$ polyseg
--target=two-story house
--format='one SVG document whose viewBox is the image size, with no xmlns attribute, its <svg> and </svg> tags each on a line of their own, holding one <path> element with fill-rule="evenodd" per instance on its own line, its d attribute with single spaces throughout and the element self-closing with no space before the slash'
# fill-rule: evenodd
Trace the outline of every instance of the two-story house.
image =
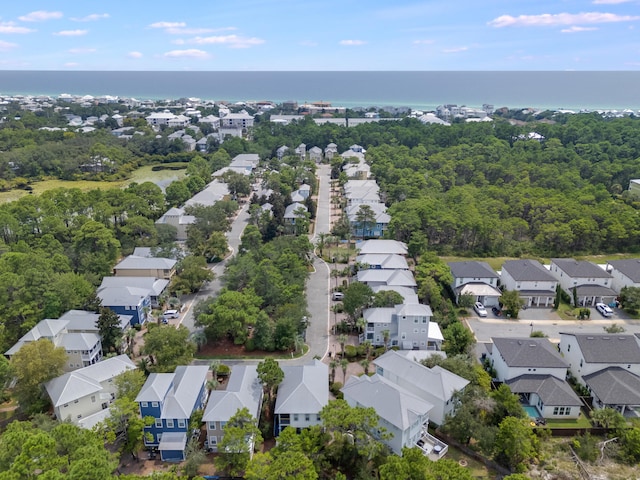
<svg viewBox="0 0 640 480">
<path fill-rule="evenodd" d="M 115 276 L 151 277 L 170 280 L 175 273 L 175 268 L 178 260 L 159 257 L 141 257 L 129 255 L 117 264 L 114 268 L 114 272 Z"/>
<path fill-rule="evenodd" d="M 547 338 L 507 338 L 493 337 L 489 350 L 489 360 L 496 373 L 497 380 L 506 383 L 513 393 L 519 394 L 521 401 L 530 417 L 559 418 L 578 418 L 582 403 L 570 386 L 565 380 L 568 366 L 554 345 Z"/>
<path fill-rule="evenodd" d="M 546 307 L 553 306 L 558 284 L 558 281 L 539 261 L 528 259 L 522 260 L 511 260 L 505 261 L 502 267 L 501 278 L 501 283 L 504 288 L 511 291 L 516 290 L 524 302 L 524 305 L 530 307 Z"/>
<path fill-rule="evenodd" d="M 480 302 L 486 306 L 498 306 L 500 297 L 502 294 L 498 287 L 498 282 L 499 276 L 486 262 L 478 261 L 464 261 L 460 262 L 448 262 L 453 277 L 453 281 L 451 287 L 454 292 L 456 297 L 457 302 L 462 295 L 471 295 L 475 302 Z"/>
<path fill-rule="evenodd" d="M 429 350 L 440 351 L 443 340 L 443 336 L 437 323 L 431 321 L 432 313 L 431 309 L 428 305 L 418 304 L 401 304 L 394 307 L 370 308 L 362 312 L 367 326 L 364 333 L 361 337 L 361 341 L 369 341 L 375 346 L 384 346 L 386 341 L 388 346 L 396 346 L 404 350 Z"/>
<path fill-rule="evenodd" d="M 575 289 L 578 305 L 588 306 L 598 303 L 603 303 L 608 304 L 614 301 L 617 295 L 612 288 L 612 276 L 606 270 L 591 262 L 585 261 L 578 261 L 574 259 L 563 259 L 555 258 L 551 259 L 550 272 L 559 282 L 564 291 L 573 299 Z"/>
<path fill-rule="evenodd" d="M 298 430 L 312 426 L 321 424 L 320 411 L 329 402 L 328 375 L 328 366 L 319 360 L 315 360 L 311 365 L 291 366 L 283 366 L 284 377 L 278 388 L 274 413 L 275 417 L 274 432 L 277 437 L 283 429 L 289 426 Z"/>
<path fill-rule="evenodd" d="M 625 287 L 640 287 L 640 259 L 627 259 L 623 260 L 612 260 L 607 263 L 607 271 L 612 275 L 611 287 L 615 292 L 620 293 L 621 289 Z"/>
<path fill-rule="evenodd" d="M 237 365 L 233 367 L 225 390 L 215 390 L 211 392 L 202 419 L 207 429 L 207 446 L 210 451 L 218 451 L 218 445 L 223 438 L 225 424 L 241 409 L 245 407 L 257 422 L 259 419 L 263 393 L 263 387 L 258 375 L 256 365 Z"/>
<path fill-rule="evenodd" d="M 358 255 L 356 258 L 356 264 L 362 269 L 401 270 L 410 270 L 405 256 L 400 255 L 388 254 L 367 254 L 365 255 Z"/>
<path fill-rule="evenodd" d="M 115 286 L 113 287 L 104 287 L 99 289 L 96 294 L 101 301 L 102 306 L 107 307 L 120 315 L 131 316 L 131 325 L 144 324 L 151 309 L 151 299 L 150 290 L 143 288 L 124 286 Z"/>
<path fill-rule="evenodd" d="M 394 254 L 406 256 L 408 253 L 406 244 L 395 240 L 377 239 L 372 239 L 356 243 L 356 247 L 360 255 L 373 254 Z"/>
<path fill-rule="evenodd" d="M 169 280 L 164 278 L 146 277 L 121 276 L 115 277 L 103 277 L 101 285 L 98 288 L 98 290 L 109 287 L 109 288 L 128 287 L 139 288 L 148 290 L 150 299 L 151 306 L 154 308 L 160 308 L 159 299 L 165 292 L 169 284 Z"/>
<path fill-rule="evenodd" d="M 71 372 L 66 373 L 45 383 L 45 388 L 51 400 L 56 417 L 60 421 L 70 420 L 71 422 L 84 428 L 91 428 L 109 415 L 109 407 L 116 397 L 117 389 L 115 382 L 116 377 L 122 373 L 137 368 L 127 355 L 119 355 Z"/>
<path fill-rule="evenodd" d="M 363 204 L 354 204 L 350 205 L 344 210 L 350 224 L 352 233 L 363 238 L 372 237 L 382 237 L 387 229 L 391 219 L 390 215 L 386 213 L 386 205 L 382 203 L 367 204 L 371 211 L 371 217 L 362 222 L 363 214 L 366 210 L 362 210 Z"/>
<path fill-rule="evenodd" d="M 371 376 L 363 375 L 359 377 L 351 376 L 341 390 L 347 403 L 352 407 L 374 408 L 379 417 L 378 426 L 386 431 L 389 436 L 380 440 L 386 445 L 397 455 L 402 455 L 403 447 L 420 447 L 425 454 L 437 453 L 438 457 L 446 452 L 446 446 L 428 434 L 429 413 L 433 408 L 432 404 L 377 374 Z"/>
<path fill-rule="evenodd" d="M 207 391 L 205 387 L 208 371 L 208 366 L 178 366 L 174 373 L 151 373 L 135 400 L 138 404 L 141 418 L 149 417 L 153 418 L 153 424 L 144 427 L 144 443 L 147 448 L 159 450 L 163 461 L 180 461 L 184 459 L 189 430 L 189 420 L 194 411 L 204 408 L 207 397 Z"/>
<path fill-rule="evenodd" d="M 377 286 L 393 287 L 395 286 L 417 289 L 417 284 L 411 271 L 407 270 L 375 269 L 364 269 L 357 272 L 356 277 L 358 282 L 363 283 L 373 288 Z"/>
<path fill-rule="evenodd" d="M 447 415 L 453 415 L 455 407 L 453 397 L 456 392 L 461 391 L 468 385 L 469 381 L 439 366 L 429 368 L 416 362 L 404 355 L 393 350 L 391 350 L 374 360 L 377 374 L 434 405 L 429 414 L 429 420 L 436 425 L 442 425 Z"/>
</svg>

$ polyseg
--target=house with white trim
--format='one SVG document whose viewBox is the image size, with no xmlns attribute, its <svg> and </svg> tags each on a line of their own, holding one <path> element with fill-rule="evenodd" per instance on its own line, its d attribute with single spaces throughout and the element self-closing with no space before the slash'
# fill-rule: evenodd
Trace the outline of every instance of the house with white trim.
<svg viewBox="0 0 640 480">
<path fill-rule="evenodd" d="M 640 259 L 626 259 L 622 260 L 611 260 L 607 262 L 606 269 L 612 278 L 611 287 L 616 293 L 620 293 L 621 289 L 625 287 L 640 287 Z"/>
<path fill-rule="evenodd" d="M 215 390 L 210 393 L 202 419 L 205 424 L 207 433 L 207 446 L 210 451 L 216 452 L 223 437 L 225 424 L 241 409 L 245 407 L 257 422 L 259 419 L 263 393 L 263 387 L 258 375 L 256 365 L 234 365 L 225 390 Z"/>
<path fill-rule="evenodd" d="M 448 262 L 453 277 L 453 281 L 451 287 L 456 296 L 456 301 L 458 301 L 461 295 L 471 295 L 475 302 L 480 302 L 486 306 L 498 306 L 500 297 L 502 293 L 498 288 L 499 275 L 491 268 L 487 262 L 479 261 Z"/>
<path fill-rule="evenodd" d="M 501 284 L 504 288 L 510 291 L 517 290 L 520 296 L 526 307 L 548 307 L 553 306 L 555 298 L 558 281 L 538 260 L 524 259 L 520 260 L 508 260 L 503 263 L 500 279 Z"/>
<path fill-rule="evenodd" d="M 602 370 L 583 376 L 584 383 L 592 395 L 592 406 L 595 408 L 613 408 L 625 417 L 636 418 L 640 417 L 640 376 L 633 374 L 628 370 L 617 366 L 615 367 L 608 367 Z"/>
<path fill-rule="evenodd" d="M 51 400 L 56 417 L 60 421 L 70 420 L 71 422 L 84 428 L 91 428 L 96 424 L 109 416 L 109 407 L 116 398 L 117 390 L 115 379 L 120 374 L 137 368 L 127 355 L 119 355 L 71 372 L 66 373 L 45 383 L 45 389 Z"/>
<path fill-rule="evenodd" d="M 328 365 L 316 359 L 312 364 L 291 366 L 285 365 L 281 367 L 284 373 L 284 378 L 278 387 L 274 413 L 274 432 L 277 437 L 287 426 L 299 430 L 316 425 L 321 425 L 320 412 L 329 402 L 329 380 Z"/>
<path fill-rule="evenodd" d="M 593 305 L 600 302 L 607 304 L 613 302 L 618 295 L 612 288 L 613 276 L 604 269 L 593 263 L 588 261 L 579 261 L 574 259 L 556 258 L 552 258 L 550 265 L 550 272 L 559 282 L 564 291 L 573 299 L 573 291 L 575 287 L 578 305 L 586 306 Z"/>
</svg>

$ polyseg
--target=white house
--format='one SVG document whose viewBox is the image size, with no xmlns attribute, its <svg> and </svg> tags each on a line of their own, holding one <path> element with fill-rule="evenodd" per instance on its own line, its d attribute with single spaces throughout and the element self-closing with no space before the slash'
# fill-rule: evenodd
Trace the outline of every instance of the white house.
<svg viewBox="0 0 640 480">
<path fill-rule="evenodd" d="M 254 117 L 250 115 L 245 111 L 238 113 L 230 113 L 226 115 L 220 119 L 221 126 L 224 128 L 232 128 L 243 129 L 253 127 L 254 123 Z"/>
<path fill-rule="evenodd" d="M 578 261 L 574 259 L 563 259 L 556 258 L 551 259 L 550 272 L 559 282 L 564 291 L 573 298 L 573 289 L 575 288 L 578 301 L 578 304 L 588 306 L 600 302 L 608 304 L 616 298 L 617 294 L 612 288 L 612 276 L 604 269 L 591 262 L 585 261 Z"/>
<path fill-rule="evenodd" d="M 384 346 L 386 337 L 389 346 L 396 346 L 403 350 L 427 350 L 440 351 L 443 340 L 443 336 L 437 323 L 431 321 L 432 311 L 428 305 L 416 304 L 402 304 L 389 308 L 385 307 L 364 309 L 363 315 L 366 325 L 365 331 L 361 336 L 361 341 L 369 341 L 375 346 Z"/>
<path fill-rule="evenodd" d="M 531 417 L 531 408 L 537 412 L 536 417 L 540 416 L 544 418 L 571 418 L 575 419 L 579 417 L 582 402 L 567 382 L 552 375 L 525 374 L 509 380 L 506 383 L 514 394 L 518 394 L 523 404 L 527 406 L 528 413 Z"/>
<path fill-rule="evenodd" d="M 356 256 L 356 263 L 365 269 L 399 270 L 410 270 L 405 256 L 394 254 L 365 254 Z"/>
<path fill-rule="evenodd" d="M 640 375 L 640 346 L 636 335 L 612 334 L 592 334 L 568 333 L 560 332 L 560 352 L 568 363 L 571 373 L 581 384 L 585 384 L 584 377 L 610 367 L 619 367 L 636 375 Z"/>
<path fill-rule="evenodd" d="M 597 372 L 582 376 L 586 386 L 592 394 L 592 404 L 594 408 L 613 408 L 625 416 L 630 417 L 640 417 L 640 377 L 621 367 L 609 367 Z"/>
<path fill-rule="evenodd" d="M 417 284 L 411 271 L 407 270 L 372 269 L 371 269 L 365 269 L 363 270 L 359 270 L 356 275 L 358 282 L 363 283 L 371 287 L 380 286 L 389 286 L 387 287 L 399 286 L 412 288 L 416 288 Z"/>
<path fill-rule="evenodd" d="M 475 301 L 483 303 L 486 306 L 497 306 L 502 293 L 498 288 L 498 282 L 499 276 L 486 262 L 476 261 L 464 261 L 460 262 L 448 262 L 453 278 L 451 286 L 456 295 L 456 301 L 463 295 L 471 295 Z"/>
<path fill-rule="evenodd" d="M 371 254 L 390 254 L 407 255 L 407 245 L 401 242 L 395 240 L 373 239 L 356 243 L 356 248 L 359 252 L 360 255 Z"/>
<path fill-rule="evenodd" d="M 217 446 L 222 439 L 226 423 L 242 408 L 247 408 L 250 414 L 258 421 L 260 416 L 260 411 L 262 400 L 263 388 L 258 376 L 256 365 L 237 365 L 233 367 L 225 390 L 215 390 L 211 392 L 202 418 L 207 430 L 207 445 L 210 451 L 217 451 Z"/>
<path fill-rule="evenodd" d="M 57 420 L 63 421 L 68 419 L 74 424 L 87 428 L 91 428 L 97 423 L 107 417 L 109 413 L 108 409 L 115 398 L 117 391 L 114 379 L 122 373 L 137 368 L 127 355 L 119 355 L 80 369 L 70 372 L 46 382 L 45 388 L 52 402 Z"/>
<path fill-rule="evenodd" d="M 321 424 L 320 413 L 323 407 L 327 405 L 329 399 L 328 378 L 328 366 L 319 360 L 315 360 L 311 365 L 295 366 L 283 366 L 284 378 L 278 387 L 274 413 L 275 415 L 274 432 L 276 436 L 284 429 L 289 426 L 298 430 L 312 426 Z"/>
<path fill-rule="evenodd" d="M 504 382 L 513 378 L 526 374 L 551 375 L 561 380 L 565 379 L 568 365 L 551 342 L 546 338 L 524 338 L 492 337 L 492 343 L 489 359 L 496 372 L 496 377 L 499 381 Z"/>
<path fill-rule="evenodd" d="M 390 434 L 390 438 L 381 440 L 396 454 L 401 456 L 403 447 L 420 447 L 425 454 L 437 453 L 440 457 L 446 452 L 447 448 L 443 443 L 438 441 L 428 433 L 429 412 L 433 409 L 433 405 L 414 394 L 379 375 L 375 374 L 371 377 L 364 375 L 359 377 L 351 376 L 341 390 L 347 403 L 352 407 L 374 408 L 379 417 L 378 425 Z"/>
<path fill-rule="evenodd" d="M 640 259 L 628 259 L 624 260 L 613 260 L 608 262 L 606 268 L 612 277 L 611 287 L 615 292 L 620 293 L 621 289 L 625 287 L 640 287 Z"/>
<path fill-rule="evenodd" d="M 429 414 L 429 420 L 437 425 L 443 425 L 446 415 L 453 414 L 455 405 L 453 398 L 454 393 L 461 391 L 468 385 L 469 381 L 439 366 L 429 368 L 408 358 L 402 354 L 391 350 L 374 360 L 377 374 L 434 405 Z"/>
<path fill-rule="evenodd" d="M 525 259 L 523 260 L 511 260 L 505 261 L 502 267 L 501 278 L 501 284 L 505 289 L 518 292 L 525 305 L 530 307 L 537 306 L 547 307 L 553 305 L 555 297 L 558 280 L 539 262 L 535 260 Z"/>
</svg>

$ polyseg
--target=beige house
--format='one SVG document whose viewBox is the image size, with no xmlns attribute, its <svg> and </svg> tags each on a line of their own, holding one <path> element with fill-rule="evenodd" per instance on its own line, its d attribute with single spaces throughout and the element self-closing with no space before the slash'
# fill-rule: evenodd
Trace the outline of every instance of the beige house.
<svg viewBox="0 0 640 480">
<path fill-rule="evenodd" d="M 142 257 L 131 255 L 124 259 L 114 267 L 114 272 L 115 276 L 151 277 L 170 280 L 175 273 L 175 269 L 177 261 L 173 259 L 154 257 Z"/>
</svg>

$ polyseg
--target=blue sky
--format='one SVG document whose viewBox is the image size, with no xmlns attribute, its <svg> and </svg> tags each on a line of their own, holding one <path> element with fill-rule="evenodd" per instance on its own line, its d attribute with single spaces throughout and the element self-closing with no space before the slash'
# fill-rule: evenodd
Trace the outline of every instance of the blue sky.
<svg viewBox="0 0 640 480">
<path fill-rule="evenodd" d="M 152 2 L 112 0 L 104 2 L 62 0 L 54 2 L 25 0 L 21 2 L 4 2 L 0 14 L 0 70 L 384 70 L 640 70 L 640 0 L 483 0 L 253 0 L 184 2 L 159 0 Z"/>
</svg>

